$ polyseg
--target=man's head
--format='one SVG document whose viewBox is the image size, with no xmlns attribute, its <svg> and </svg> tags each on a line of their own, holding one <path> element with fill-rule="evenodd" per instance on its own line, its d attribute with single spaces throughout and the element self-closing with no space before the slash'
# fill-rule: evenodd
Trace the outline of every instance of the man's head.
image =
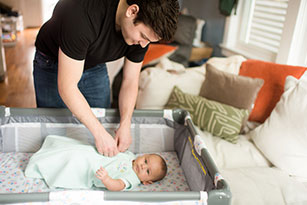
<svg viewBox="0 0 307 205">
<path fill-rule="evenodd" d="M 119 22 L 117 22 L 120 26 L 123 36 L 125 40 L 128 45 L 138 44 L 144 47 L 151 42 L 155 42 L 161 40 L 168 41 L 172 39 L 174 35 L 177 28 L 177 23 L 179 12 L 179 5 L 178 0 L 126 0 L 126 6 L 122 6 L 123 12 L 120 16 Z"/>
<path fill-rule="evenodd" d="M 156 181 L 162 180 L 166 174 L 167 172 L 167 166 L 165 160 L 160 156 L 156 154 L 144 154 L 144 155 L 137 157 L 133 162 L 133 169 L 142 183 L 146 185 L 146 184 L 150 184 Z"/>
<path fill-rule="evenodd" d="M 171 40 L 177 28 L 177 23 L 179 12 L 179 5 L 178 0 L 126 0 L 129 6 L 136 4 L 139 8 L 138 14 L 134 20 L 134 23 L 142 23 L 147 26 L 148 26 L 163 40 L 167 41 Z"/>
</svg>

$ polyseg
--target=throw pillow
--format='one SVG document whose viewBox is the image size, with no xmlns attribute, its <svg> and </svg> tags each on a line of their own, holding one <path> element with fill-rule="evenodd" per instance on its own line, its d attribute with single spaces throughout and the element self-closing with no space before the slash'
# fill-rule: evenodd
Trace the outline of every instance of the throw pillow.
<svg viewBox="0 0 307 205">
<path fill-rule="evenodd" d="M 202 129 L 203 129 L 232 143 L 236 143 L 238 139 L 238 135 L 240 131 L 244 117 L 248 115 L 248 110 L 244 109 L 240 109 L 224 104 L 204 98 L 199 96 L 187 94 L 183 92 L 177 87 L 175 86 L 170 97 L 166 107 L 170 109 L 179 108 L 187 110 L 190 114 L 193 122 Z"/>
<path fill-rule="evenodd" d="M 163 57 L 167 57 L 174 53 L 174 52 L 177 48 L 178 47 L 174 46 L 163 44 L 149 44 L 148 50 L 147 51 L 144 57 L 143 64 L 143 66 L 157 63 Z"/>
<path fill-rule="evenodd" d="M 238 75 L 240 70 L 240 67 L 243 61 L 247 61 L 245 60 L 247 59 L 240 55 L 232 55 L 234 56 L 226 57 L 214 57 L 210 58 L 207 62 L 207 65 L 210 65 L 209 64 L 219 70 L 224 71 L 228 73 L 232 73 Z"/>
<path fill-rule="evenodd" d="M 222 71 L 215 68 L 210 64 L 208 64 L 206 70 L 206 76 L 199 95 L 208 99 L 216 101 L 242 109 L 247 109 L 251 111 L 254 102 L 257 96 L 258 92 L 262 86 L 264 81 L 261 79 L 253 78 L 242 76 L 240 76 Z"/>
<path fill-rule="evenodd" d="M 299 81 L 291 76 L 286 77 L 285 89 L 284 93 L 269 117 L 264 123 L 248 134 L 252 139 L 256 145 L 269 160 L 277 167 L 288 172 L 288 174 L 293 175 L 307 179 L 307 128 L 307 120 L 306 116 L 307 110 L 307 73 L 306 71 Z"/>
<path fill-rule="evenodd" d="M 256 78 L 260 78 L 264 79 L 264 84 L 260 90 L 257 97 L 255 101 L 255 105 L 250 115 L 249 120 L 258 122 L 263 123 L 270 114 L 279 100 L 283 92 L 284 88 L 285 80 L 288 75 L 294 76 L 296 78 L 300 78 L 306 69 L 303 67 L 284 65 L 256 60 L 248 60 L 243 62 L 241 66 L 239 75 L 251 77 Z"/>
<path fill-rule="evenodd" d="M 188 67 L 188 64 L 191 53 L 193 41 L 195 34 L 196 26 L 196 18 L 192 16 L 188 15 L 184 15 L 183 14 L 179 15 L 178 20 L 177 29 L 174 35 L 172 45 L 177 45 L 178 49 L 169 57 L 170 59 L 171 60 L 182 64 L 186 67 Z"/>
</svg>

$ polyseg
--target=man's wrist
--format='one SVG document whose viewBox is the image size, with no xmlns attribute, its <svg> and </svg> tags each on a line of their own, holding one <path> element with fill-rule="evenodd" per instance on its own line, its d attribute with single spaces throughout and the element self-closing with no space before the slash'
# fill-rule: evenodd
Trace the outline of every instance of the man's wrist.
<svg viewBox="0 0 307 205">
<path fill-rule="evenodd" d="M 126 119 L 121 119 L 120 124 L 120 126 L 125 126 L 126 128 L 126 126 L 130 127 L 131 125 L 131 118 L 124 118 Z"/>
<path fill-rule="evenodd" d="M 100 138 L 98 137 L 104 136 L 107 132 L 104 128 L 99 122 L 95 127 L 95 130 L 92 131 L 92 133 L 95 139 Z"/>
</svg>

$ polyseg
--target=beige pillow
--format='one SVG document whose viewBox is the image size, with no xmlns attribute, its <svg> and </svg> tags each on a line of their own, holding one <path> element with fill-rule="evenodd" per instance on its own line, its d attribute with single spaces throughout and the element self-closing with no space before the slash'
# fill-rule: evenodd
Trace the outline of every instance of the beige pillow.
<svg viewBox="0 0 307 205">
<path fill-rule="evenodd" d="M 180 64 L 174 62 L 164 57 L 156 67 L 147 68 L 141 72 L 140 77 L 138 94 L 136 104 L 136 109 L 163 109 L 168 100 L 175 85 L 179 87 L 183 91 L 190 94 L 198 95 L 205 76 L 205 66 L 195 67 L 186 69 Z"/>
<path fill-rule="evenodd" d="M 240 76 L 222 71 L 215 68 L 210 64 L 207 64 L 205 81 L 203 82 L 200 93 L 199 95 L 208 99 L 220 102 L 237 108 L 244 109 L 252 110 L 253 104 L 256 98 L 258 93 L 264 82 L 263 79 L 252 78 L 243 76 Z"/>
</svg>

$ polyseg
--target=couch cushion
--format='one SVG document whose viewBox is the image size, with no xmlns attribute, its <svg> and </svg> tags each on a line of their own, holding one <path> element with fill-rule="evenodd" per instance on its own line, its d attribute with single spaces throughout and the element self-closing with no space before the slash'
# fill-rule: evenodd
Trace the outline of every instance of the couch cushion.
<svg viewBox="0 0 307 205">
<path fill-rule="evenodd" d="M 285 172 L 281 170 L 276 168 L 264 167 L 251 167 L 249 168 L 221 169 L 221 174 L 225 179 L 228 183 L 230 187 L 232 195 L 231 204 L 240 205 L 301 205 L 306 204 L 307 200 L 307 187 L 304 186 L 304 184 L 297 181 L 291 177 Z"/>
<path fill-rule="evenodd" d="M 267 167 L 271 166 L 271 164 L 254 144 L 251 140 L 250 140 L 244 135 L 239 135 L 238 140 L 236 144 L 231 143 L 219 137 L 215 136 L 205 130 L 201 131 L 199 127 L 195 126 L 196 129 L 207 148 L 211 156 L 214 160 L 216 164 L 219 169 L 228 169 L 246 167 Z"/>
<path fill-rule="evenodd" d="M 267 62 L 256 60 L 247 60 L 242 63 L 240 70 L 240 75 L 245 76 L 264 79 L 264 84 L 260 90 L 256 99 L 254 107 L 250 115 L 249 120 L 254 121 L 260 122 L 262 123 L 270 114 L 279 100 L 283 92 L 284 88 L 285 78 L 289 75 L 293 76 L 299 79 L 307 68 L 295 66 L 283 65 Z"/>
<path fill-rule="evenodd" d="M 307 120 L 306 116 L 307 110 L 307 73 L 306 71 L 299 81 L 291 76 L 286 77 L 285 91 L 268 119 L 262 124 L 248 134 L 253 140 L 257 146 L 272 163 L 277 167 L 287 172 L 288 174 L 300 177 L 307 178 Z"/>
</svg>

